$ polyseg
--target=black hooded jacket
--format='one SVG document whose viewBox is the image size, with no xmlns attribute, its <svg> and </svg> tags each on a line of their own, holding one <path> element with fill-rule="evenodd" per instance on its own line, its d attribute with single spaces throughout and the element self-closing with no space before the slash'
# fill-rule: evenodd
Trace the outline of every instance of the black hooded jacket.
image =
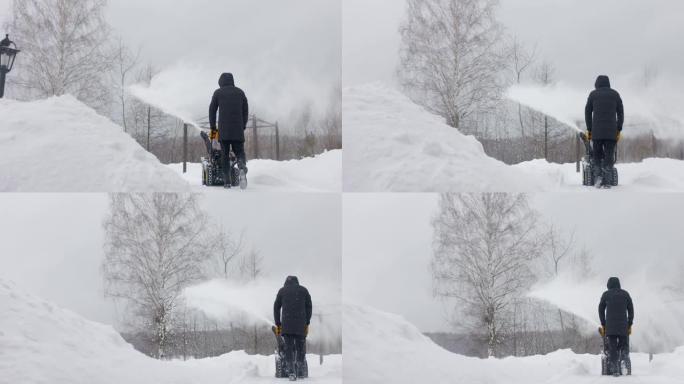
<svg viewBox="0 0 684 384">
<path fill-rule="evenodd" d="M 233 75 L 229 73 L 223 73 L 219 80 L 219 89 L 214 92 L 209 109 L 209 115 L 210 127 L 213 129 L 217 128 L 217 112 L 219 113 L 218 126 L 220 140 L 242 142 L 246 141 L 244 131 L 246 127 L 249 115 L 248 101 L 243 91 L 235 86 Z"/>
<path fill-rule="evenodd" d="M 606 326 L 606 335 L 617 336 L 628 336 L 628 328 L 632 326 L 634 317 L 634 310 L 632 300 L 628 292 L 621 288 L 619 279 L 616 277 L 611 277 L 608 281 L 607 288 L 609 289 L 602 295 L 599 307 L 599 316 L 602 326 Z"/>
<path fill-rule="evenodd" d="M 589 96 L 585 110 L 585 121 L 587 126 L 587 130 L 592 133 L 592 140 L 608 140 L 617 141 L 617 133 L 622 131 L 624 120 L 624 109 L 622 100 L 620 94 L 611 88 L 609 77 L 601 75 L 597 79 L 595 85 L 595 89 Z"/>
<path fill-rule="evenodd" d="M 310 324 L 312 313 L 312 303 L 310 295 L 307 289 L 299 284 L 297 277 L 291 276 L 286 279 L 285 285 L 278 292 L 274 305 L 274 318 L 277 326 L 282 326 L 282 334 L 305 336 L 305 327 Z"/>
</svg>

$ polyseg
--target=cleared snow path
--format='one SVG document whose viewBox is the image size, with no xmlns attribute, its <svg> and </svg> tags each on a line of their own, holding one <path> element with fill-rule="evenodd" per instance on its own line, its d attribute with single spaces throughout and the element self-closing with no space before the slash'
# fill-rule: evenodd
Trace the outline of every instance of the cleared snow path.
<svg viewBox="0 0 684 384">
<path fill-rule="evenodd" d="M 258 160 L 248 161 L 249 172 L 248 176 L 249 186 L 247 191 L 285 191 L 314 192 L 340 192 L 342 187 L 342 150 L 334 150 L 314 157 L 288 161 Z M 195 189 L 206 190 L 207 188 L 202 186 L 202 169 L 201 164 L 189 163 L 187 173 L 182 173 L 182 164 L 172 164 L 168 166 L 180 175 Z M 223 190 L 219 187 L 212 187 L 211 190 Z M 230 191 L 239 192 L 240 188 L 236 188 Z"/>
</svg>

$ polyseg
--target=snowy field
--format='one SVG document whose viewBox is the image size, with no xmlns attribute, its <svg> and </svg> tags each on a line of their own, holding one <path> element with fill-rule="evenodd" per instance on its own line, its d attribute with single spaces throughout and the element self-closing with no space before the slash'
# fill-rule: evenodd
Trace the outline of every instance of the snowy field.
<svg viewBox="0 0 684 384">
<path fill-rule="evenodd" d="M 111 327 L 87 320 L 75 314 L 23 292 L 13 283 L 0 280 L 0 373 L 0 383 L 101 384 L 141 383 L 193 384 L 268 383 L 279 382 L 273 377 L 275 365 L 273 356 L 250 356 L 242 352 L 234 352 L 215 358 L 187 361 L 176 361 L 164 362 L 152 359 L 136 351 Z M 342 382 L 342 356 L 326 356 L 323 366 L 318 364 L 318 355 L 309 357 L 310 367 L 310 378 L 305 382 L 329 384 Z"/>
<path fill-rule="evenodd" d="M 188 174 L 182 174 L 182 164 L 165 166 L 143 148 L 119 126 L 68 95 L 30 102 L 0 100 L 0 170 L 0 192 L 183 192 L 201 188 L 201 165 L 190 164 Z M 249 190 L 264 191 L 340 192 L 342 180 L 341 171 L 342 154 L 340 150 L 301 160 L 280 162 L 265 160 L 250 161 Z"/>
<path fill-rule="evenodd" d="M 454 354 L 436 345 L 411 324 L 399 316 L 386 313 L 367 307 L 346 304 L 344 314 L 344 349 L 345 359 L 344 382 L 356 384 L 406 383 L 457 384 L 528 384 L 535 383 L 558 384 L 610 383 L 615 382 L 628 383 L 671 384 L 684 382 L 684 347 L 671 354 L 656 355 L 653 362 L 649 363 L 648 355 L 632 353 L 633 376 L 617 379 L 600 376 L 601 365 L 599 355 L 578 355 L 566 349 L 544 356 L 498 359 L 477 359 Z"/>
<path fill-rule="evenodd" d="M 340 192 L 342 188 L 342 150 L 335 150 L 317 156 L 313 158 L 307 158 L 300 160 L 283 161 L 263 160 L 254 160 L 248 161 L 249 172 L 248 177 L 250 191 L 285 191 L 314 192 Z M 203 190 L 207 187 L 202 186 L 202 165 L 197 163 L 188 164 L 187 173 L 183 174 L 183 164 L 172 164 L 168 166 L 183 178 L 195 189 Z M 241 191 L 238 187 L 234 191 Z M 222 189 L 218 187 L 213 189 Z"/>
<path fill-rule="evenodd" d="M 0 101 L 0 184 L 0 191 L 9 192 L 89 192 L 190 191 L 188 184 L 159 162 L 157 158 L 146 151 L 120 127 L 69 95 L 30 102 L 22 102 L 4 99 Z"/>
<path fill-rule="evenodd" d="M 539 160 L 510 166 L 486 155 L 482 146 L 474 137 L 465 135 L 446 125 L 443 118 L 430 113 L 398 91 L 379 82 L 344 89 L 343 95 L 344 175 L 344 190 L 352 192 L 448 192 L 525 192 L 594 190 L 582 186 L 581 174 L 576 173 L 575 164 L 553 164 Z M 621 185 L 615 191 L 684 191 L 684 161 L 665 159 L 651 159 L 641 163 L 617 165 L 620 175 Z"/>
</svg>

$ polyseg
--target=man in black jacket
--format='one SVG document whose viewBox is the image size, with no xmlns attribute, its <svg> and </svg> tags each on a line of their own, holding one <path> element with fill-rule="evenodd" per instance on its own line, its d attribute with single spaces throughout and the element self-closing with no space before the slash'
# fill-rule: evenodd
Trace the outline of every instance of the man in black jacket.
<svg viewBox="0 0 684 384">
<path fill-rule="evenodd" d="M 618 277 L 611 277 L 608 281 L 607 286 L 608 290 L 602 295 L 599 306 L 599 316 L 601 323 L 601 332 L 602 336 L 607 337 L 609 346 L 609 366 L 614 375 L 617 375 L 618 359 L 619 351 L 623 351 L 623 356 L 629 355 L 629 336 L 631 335 L 634 316 L 634 310 L 632 300 L 628 292 L 622 289 Z"/>
<path fill-rule="evenodd" d="M 624 108 L 620 94 L 611 88 L 609 77 L 603 75 L 596 78 L 595 89 L 589 96 L 585 110 L 585 120 L 588 132 L 587 137 L 593 142 L 595 179 L 598 183 L 609 184 L 607 177 L 614 166 L 616 144 L 620 139 L 624 121 Z"/>
<path fill-rule="evenodd" d="M 306 339 L 312 314 L 312 303 L 310 295 L 307 289 L 299 284 L 298 278 L 294 276 L 288 276 L 284 285 L 278 292 L 274 305 L 274 316 L 277 332 L 282 335 L 285 341 L 285 355 L 287 372 L 292 376 L 296 376 L 296 367 L 304 362 L 306 351 Z"/>
<path fill-rule="evenodd" d="M 239 167 L 246 173 L 246 156 L 244 148 L 245 138 L 244 130 L 246 129 L 249 113 L 248 101 L 243 90 L 235 86 L 233 74 L 229 73 L 224 73 L 220 76 L 219 83 L 220 88 L 214 92 L 209 109 L 209 118 L 212 136 L 212 140 L 218 134 L 223 152 L 224 169 L 224 187 L 230 188 L 231 171 L 230 170 L 230 152 L 232 148 L 238 160 Z M 217 128 L 217 111 L 219 115 Z"/>
</svg>

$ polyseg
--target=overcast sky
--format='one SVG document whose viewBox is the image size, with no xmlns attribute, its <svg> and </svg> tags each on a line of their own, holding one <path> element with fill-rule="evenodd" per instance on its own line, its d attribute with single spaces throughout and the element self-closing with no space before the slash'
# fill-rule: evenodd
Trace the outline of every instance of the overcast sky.
<svg viewBox="0 0 684 384">
<path fill-rule="evenodd" d="M 640 72 L 645 65 L 653 65 L 659 68 L 663 75 L 681 77 L 681 69 L 684 65 L 684 51 L 675 47 L 681 46 L 680 37 L 684 35 L 684 25 L 681 21 L 681 16 L 684 12 L 684 2 L 667 0 L 644 1 L 640 0 L 501 0 L 499 15 L 509 34 L 518 36 L 521 41 L 532 47 L 536 46 L 538 57 L 552 63 L 557 69 L 557 78 L 579 86 L 592 88 L 597 74 L 608 74 L 614 76 L 616 84 L 634 74 Z M 348 85 L 373 81 L 393 82 L 395 73 L 400 39 L 398 32 L 399 25 L 405 17 L 405 0 L 344 0 L 343 5 L 343 84 Z"/>
<path fill-rule="evenodd" d="M 432 255 L 432 229 L 429 221 L 436 214 L 438 194 L 346 194 L 344 198 L 343 292 L 344 300 L 369 305 L 389 312 L 401 314 L 424 331 L 448 330 L 443 306 L 433 297 L 429 266 Z M 595 258 L 594 269 L 602 281 L 611 276 L 622 276 L 625 287 L 630 287 L 630 279 L 644 276 L 662 284 L 663 271 L 671 271 L 681 266 L 681 219 L 684 215 L 684 199 L 675 194 L 663 194 L 656 197 L 648 194 L 604 194 L 547 193 L 530 196 L 531 206 L 541 213 L 542 220 L 568 233 L 574 230 L 578 246 L 586 246 Z M 637 298 L 640 292 L 632 292 Z"/>
<path fill-rule="evenodd" d="M 250 101 L 250 107 L 265 119 L 287 121 L 294 109 L 310 104 L 324 110 L 341 82 L 341 0 L 299 0 L 293 1 L 271 0 L 173 0 L 109 0 L 106 15 L 115 36 L 120 36 L 127 45 L 134 50 L 141 49 L 141 64 L 152 64 L 159 72 L 168 74 L 164 79 L 194 92 L 179 93 L 168 90 L 173 84 L 157 84 L 163 91 L 182 100 L 173 100 L 173 106 L 186 102 L 182 107 L 201 117 L 205 116 L 211 95 L 218 86 L 219 75 L 223 72 L 233 72 L 236 76 L 236 84 L 244 89 Z M 7 20 L 11 0 L 0 0 L 0 20 Z M 171 114 L 176 114 L 166 104 L 162 106 L 153 104 Z M 282 124 L 284 130 L 292 129 L 288 124 Z M 21 41 L 16 44 L 21 50 Z"/>
<path fill-rule="evenodd" d="M 111 324 L 118 322 L 123 308 L 104 298 L 100 268 L 103 257 L 103 238 L 102 222 L 108 210 L 108 196 L 100 194 L 72 194 L 68 195 L 46 194 L 3 194 L 0 198 L 0 278 L 12 280 L 25 290 L 96 321 Z M 211 210 L 213 219 L 237 234 L 244 228 L 248 244 L 259 250 L 264 259 L 264 270 L 267 278 L 283 281 L 287 275 L 297 274 L 304 285 L 309 281 L 323 279 L 332 286 L 341 285 L 341 197 L 334 194 L 238 194 L 227 199 L 224 194 L 208 194 L 202 198 L 203 206 Z"/>
</svg>

